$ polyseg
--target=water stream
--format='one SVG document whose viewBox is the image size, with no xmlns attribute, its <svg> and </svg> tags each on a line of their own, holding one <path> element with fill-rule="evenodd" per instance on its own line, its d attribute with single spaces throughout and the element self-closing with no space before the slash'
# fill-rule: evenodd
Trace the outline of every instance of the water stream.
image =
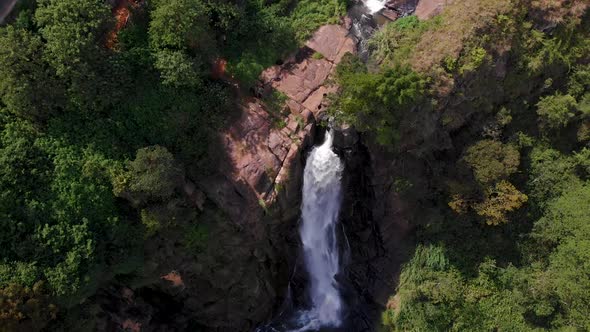
<svg viewBox="0 0 590 332">
<path fill-rule="evenodd" d="M 304 171 L 302 195 L 301 218 L 299 233 L 302 245 L 303 261 L 307 276 L 306 290 L 307 294 L 305 303 L 299 303 L 298 307 L 292 308 L 291 295 L 289 290 L 285 307 L 273 322 L 258 328 L 256 332 L 302 332 L 328 330 L 336 329 L 343 324 L 344 304 L 336 277 L 340 272 L 342 261 L 338 244 L 338 217 L 342 198 L 341 179 L 344 166 L 337 154 L 332 151 L 333 138 L 332 133 L 328 131 L 322 144 L 314 148 L 309 154 Z"/>
<path fill-rule="evenodd" d="M 388 0 L 363 0 L 364 5 L 369 9 L 369 14 L 374 14 L 378 12 L 385 7 L 386 4 Z"/>
<path fill-rule="evenodd" d="M 336 229 L 341 200 L 341 176 L 343 165 L 340 159 L 332 150 L 332 134 L 328 131 L 322 145 L 313 149 L 308 158 L 304 173 L 302 213 L 302 222 L 300 230 L 300 236 L 302 241 L 305 266 L 309 274 L 310 280 L 308 290 L 313 305 L 306 314 L 310 321 L 305 328 L 317 329 L 323 326 L 338 327 L 342 320 L 341 315 L 343 304 L 335 277 L 339 273 L 340 263 Z"/>
</svg>

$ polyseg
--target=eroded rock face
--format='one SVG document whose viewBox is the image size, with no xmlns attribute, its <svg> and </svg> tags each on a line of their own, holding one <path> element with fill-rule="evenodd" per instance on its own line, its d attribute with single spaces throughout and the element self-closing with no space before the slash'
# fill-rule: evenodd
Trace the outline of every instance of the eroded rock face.
<svg viewBox="0 0 590 332">
<path fill-rule="evenodd" d="M 412 242 L 407 238 L 411 231 L 408 218 L 408 208 L 398 192 L 392 188 L 392 180 L 396 175 L 395 155 L 376 144 L 366 141 L 362 134 L 357 133 L 352 127 L 337 128 L 334 138 L 334 147 L 345 163 L 345 170 L 343 177 L 344 198 L 342 204 L 341 219 L 350 251 L 350 258 L 346 266 L 342 282 L 345 286 L 344 295 L 348 302 L 348 331 L 375 331 L 379 325 L 380 314 L 386 306 L 389 296 L 394 293 L 401 265 L 406 260 L 407 248 Z"/>
<path fill-rule="evenodd" d="M 220 134 L 221 146 L 214 149 L 222 148 L 224 153 L 220 161 L 220 172 L 215 176 L 207 178 L 201 181 L 201 188 L 210 198 L 227 212 L 234 222 L 241 224 L 249 224 L 258 222 L 264 211 L 264 207 L 272 205 L 275 201 L 279 187 L 286 184 L 289 180 L 288 174 L 299 156 L 302 147 L 309 143 L 314 126 L 313 118 L 310 112 L 300 108 L 281 118 L 284 124 L 279 125 L 277 119 L 273 119 L 273 115 L 269 114 L 260 100 L 252 98 L 241 104 L 241 116 L 227 130 Z M 294 178 L 294 183 L 299 180 Z"/>
<path fill-rule="evenodd" d="M 261 74 L 262 85 L 269 86 L 286 95 L 290 100 L 289 105 L 292 111 L 298 108 L 309 110 L 317 120 L 325 107 L 325 96 L 337 90 L 335 86 L 325 83 L 346 52 L 355 53 L 357 42 L 356 38 L 350 34 L 350 20 L 345 20 L 341 25 L 327 25 L 321 27 L 298 53 L 290 57 L 283 65 L 270 67 Z"/>
</svg>

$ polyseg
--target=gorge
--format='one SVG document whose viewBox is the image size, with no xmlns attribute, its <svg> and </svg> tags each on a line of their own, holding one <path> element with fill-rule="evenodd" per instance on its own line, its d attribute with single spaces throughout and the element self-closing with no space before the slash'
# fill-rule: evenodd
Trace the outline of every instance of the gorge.
<svg viewBox="0 0 590 332">
<path fill-rule="evenodd" d="M 0 5 L 0 331 L 230 332 L 590 331 L 589 227 L 590 173 L 590 2 L 583 0 L 10 0 Z"/>
</svg>

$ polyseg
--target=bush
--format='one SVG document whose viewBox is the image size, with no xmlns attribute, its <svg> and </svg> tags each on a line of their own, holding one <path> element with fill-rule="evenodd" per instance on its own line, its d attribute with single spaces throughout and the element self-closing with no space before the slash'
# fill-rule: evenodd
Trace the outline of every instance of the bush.
<svg viewBox="0 0 590 332">
<path fill-rule="evenodd" d="M 292 26 L 296 36 L 296 39 L 301 43 L 308 39 L 316 29 L 325 24 L 335 24 L 339 23 L 341 17 L 346 14 L 346 0 L 298 0 L 296 6 L 290 16 Z"/>
<path fill-rule="evenodd" d="M 166 148 L 159 146 L 154 146 L 138 149 L 135 160 L 128 163 L 128 172 L 125 176 L 127 180 L 122 182 L 126 184 L 126 188 L 122 190 L 128 190 L 132 196 L 140 202 L 146 203 L 148 201 L 154 200 L 161 201 L 170 198 L 182 180 L 183 174 L 182 170 L 177 166 L 173 156 Z"/>
<path fill-rule="evenodd" d="M 501 181 L 492 188 L 487 189 L 484 201 L 475 205 L 474 208 L 478 215 L 484 217 L 485 221 L 488 225 L 497 225 L 508 222 L 507 214 L 520 208 L 528 199 L 526 195 L 520 192 L 510 183 L 506 181 Z"/>
<path fill-rule="evenodd" d="M 498 180 L 505 179 L 516 171 L 520 163 L 520 155 L 518 151 L 514 146 L 503 144 L 500 142 L 492 140 L 482 140 L 468 148 L 463 159 L 471 168 L 477 181 L 484 185 L 492 184 Z"/>
<path fill-rule="evenodd" d="M 425 79 L 407 67 L 396 67 L 387 69 L 380 73 L 370 73 L 358 58 L 347 54 L 336 69 L 336 80 L 341 89 L 338 95 L 332 97 L 334 101 L 328 110 L 339 122 L 351 124 L 361 131 L 374 131 L 379 142 L 384 145 L 394 146 L 398 139 L 398 122 L 403 112 L 407 111 L 424 96 Z"/>
<path fill-rule="evenodd" d="M 543 127 L 551 129 L 556 129 L 566 127 L 570 122 L 574 118 L 577 104 L 576 99 L 569 95 L 563 95 L 558 93 L 554 95 L 541 98 L 537 105 L 537 113 L 539 116 Z"/>
</svg>

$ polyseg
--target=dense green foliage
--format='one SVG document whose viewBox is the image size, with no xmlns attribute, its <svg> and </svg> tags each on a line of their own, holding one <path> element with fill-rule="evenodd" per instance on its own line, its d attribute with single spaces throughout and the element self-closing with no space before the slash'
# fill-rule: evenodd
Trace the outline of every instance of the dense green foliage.
<svg viewBox="0 0 590 332">
<path fill-rule="evenodd" d="M 187 208 L 187 197 L 183 190 L 189 172 L 193 178 L 211 171 L 209 151 L 214 137 L 234 107 L 228 84 L 211 79 L 210 67 L 217 58 L 228 59 L 228 77 L 235 76 L 246 89 L 257 78 L 261 71 L 291 51 L 322 24 L 338 21 L 346 8 L 345 1 L 221 1 L 185 0 L 142 2 L 138 5 L 126 4 L 130 15 L 127 21 L 121 23 L 105 0 L 40 0 L 21 2 L 10 24 L 0 27 L 0 260 L 0 331 L 40 330 L 51 321 L 54 329 L 65 329 L 65 321 L 84 321 L 92 330 L 92 320 L 82 320 L 76 307 L 103 286 L 123 276 L 128 279 L 157 278 L 142 267 L 143 251 L 149 239 L 171 231 L 182 234 L 186 247 L 195 252 L 204 250 L 208 228 L 197 222 L 198 212 Z"/>
<path fill-rule="evenodd" d="M 420 99 L 424 90 L 425 80 L 409 68 L 396 66 L 377 73 L 368 72 L 366 66 L 357 58 L 347 53 L 337 68 L 336 78 L 342 89 L 339 95 L 331 106 L 331 113 L 342 121 L 352 124 L 361 130 L 375 129 L 378 141 L 384 144 L 394 144 L 399 139 L 398 128 L 400 115 L 410 110 L 413 105 Z"/>
<path fill-rule="evenodd" d="M 310 36 L 313 31 L 323 24 L 338 22 L 346 9 L 346 0 L 298 0 L 267 1 L 259 0 L 247 0 L 244 10 L 232 12 L 233 19 L 228 17 L 228 25 L 234 28 L 227 32 L 226 43 L 222 45 L 224 54 L 229 60 L 228 68 L 231 74 L 245 84 L 252 85 L 262 70 L 276 63 L 288 54 L 292 52 Z M 218 11 L 223 7 L 217 8 L 213 10 Z"/>
</svg>

